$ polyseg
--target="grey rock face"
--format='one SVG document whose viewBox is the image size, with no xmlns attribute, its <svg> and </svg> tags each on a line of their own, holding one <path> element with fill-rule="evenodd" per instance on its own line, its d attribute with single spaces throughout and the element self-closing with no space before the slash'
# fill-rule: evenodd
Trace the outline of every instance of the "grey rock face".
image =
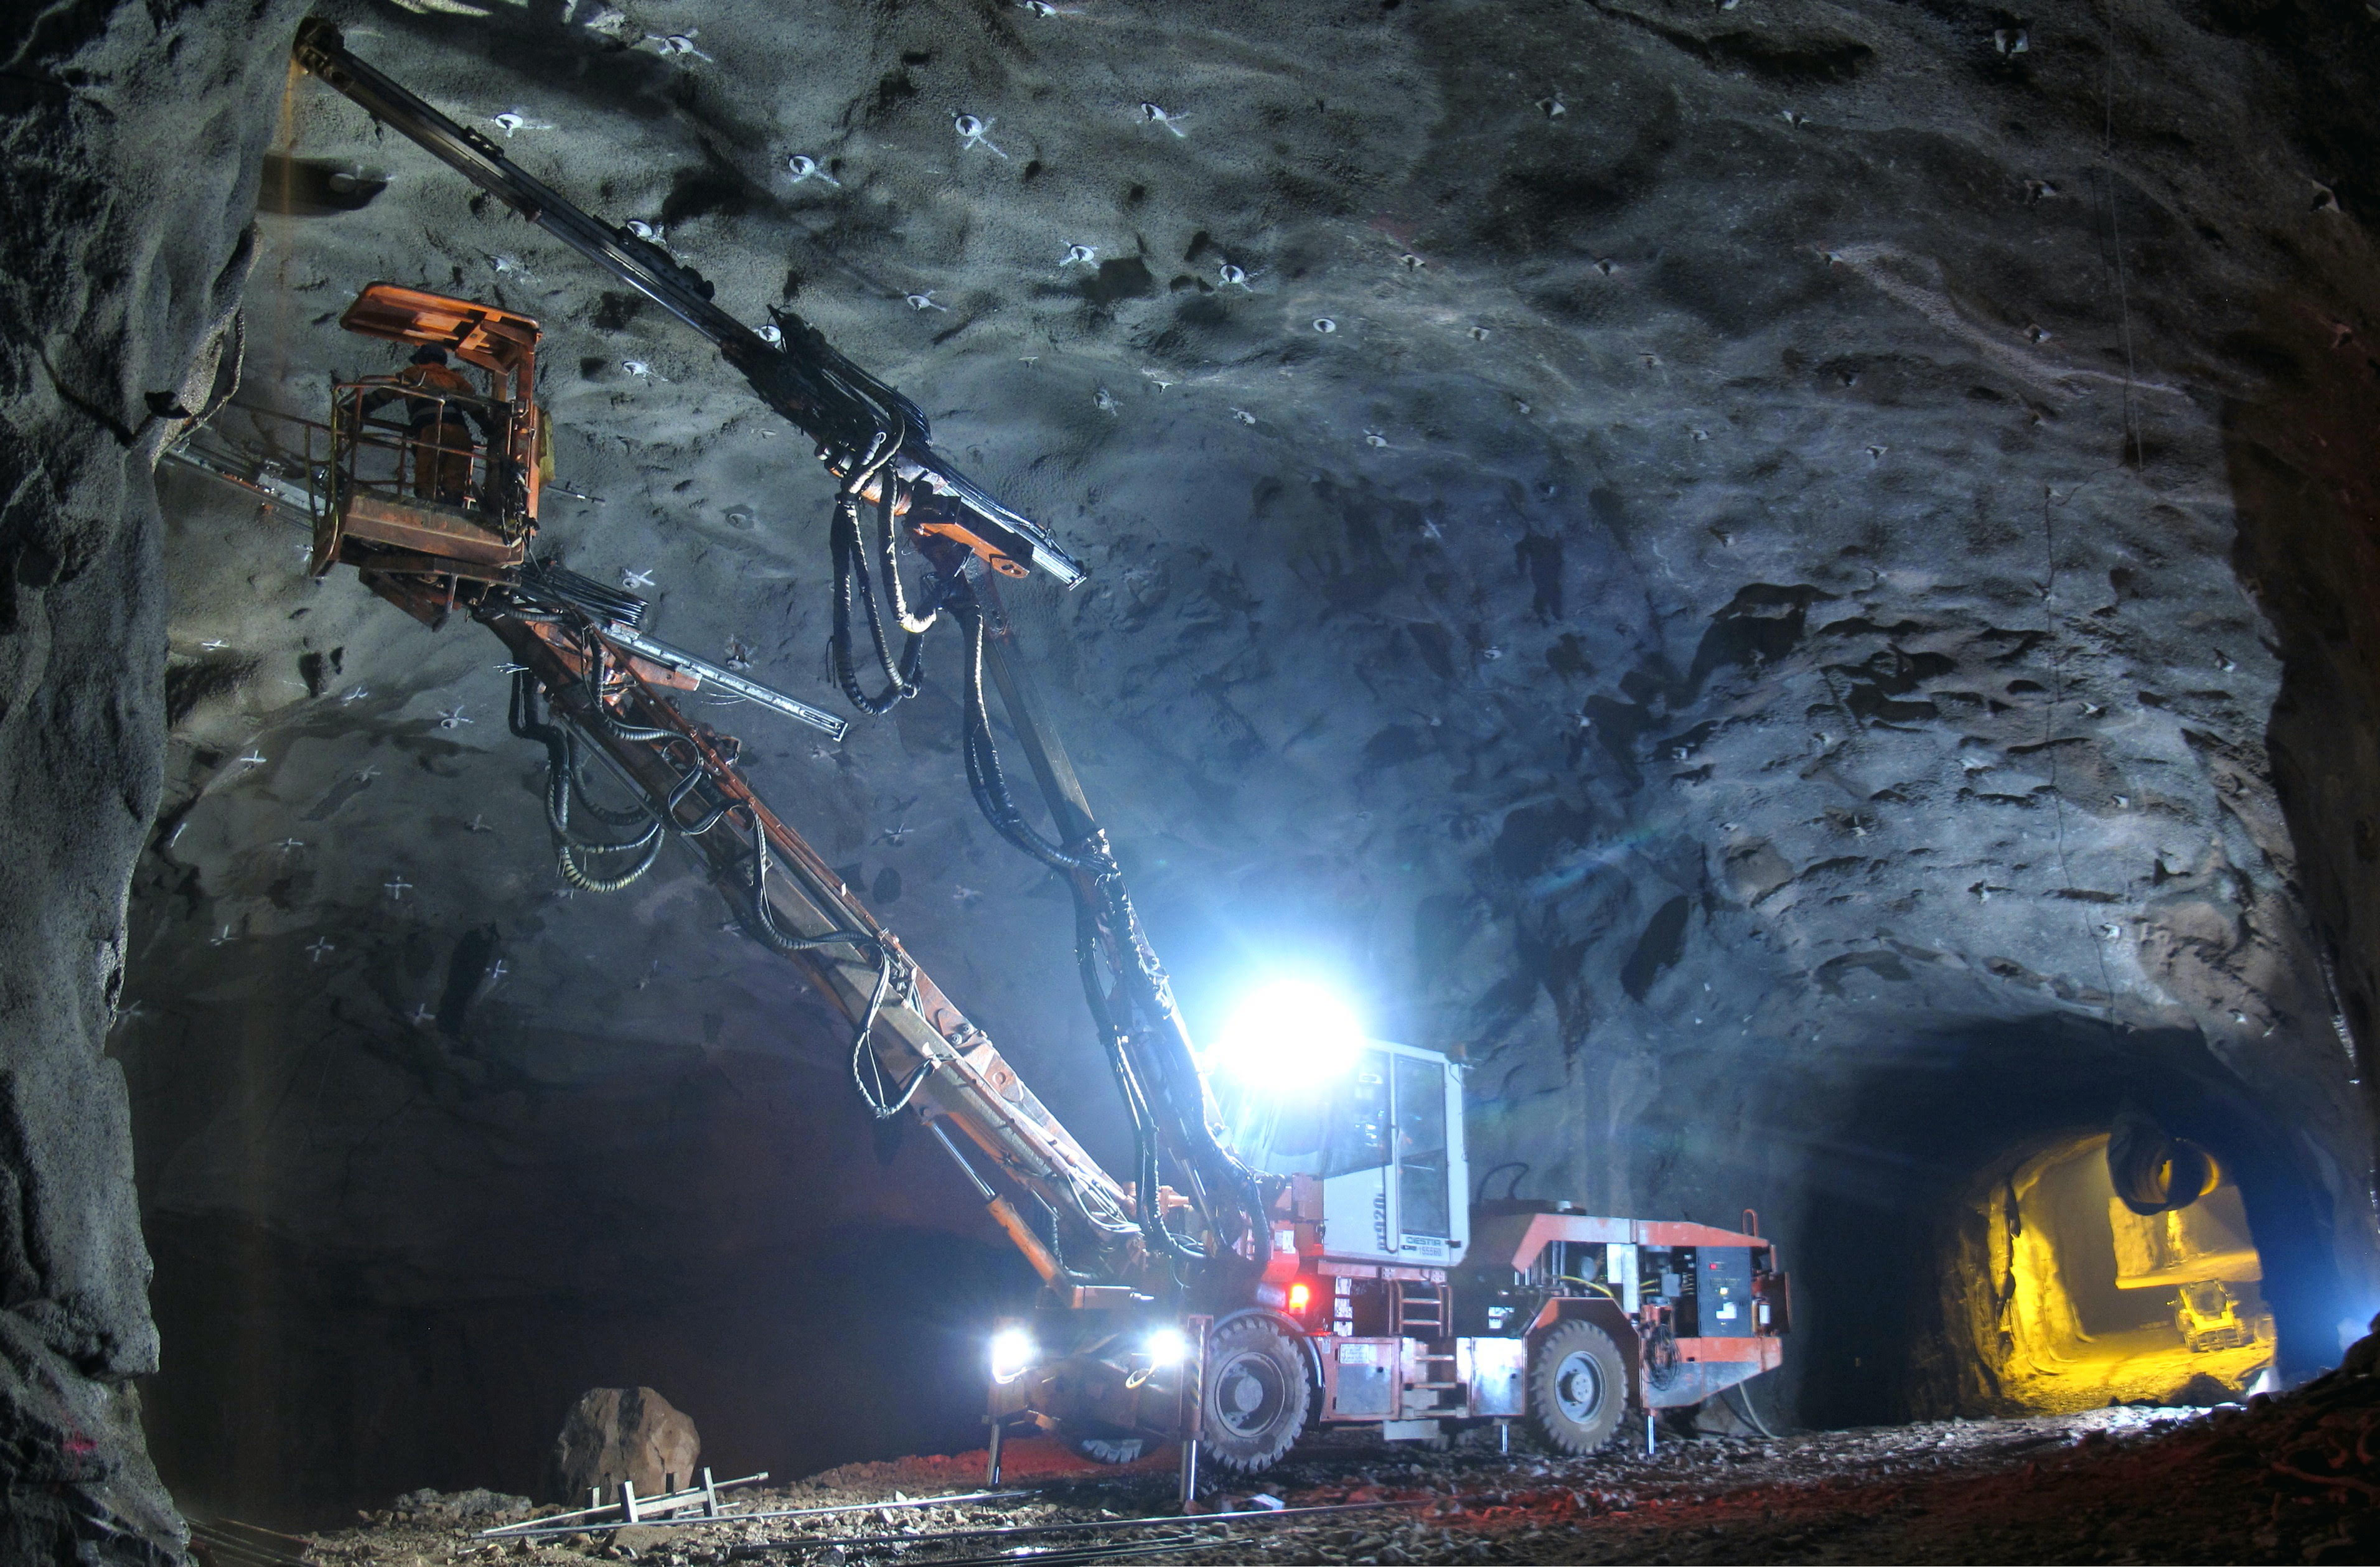
<svg viewBox="0 0 2380 1567">
<path fill-rule="evenodd" d="M 672 1486 L 686 1487 L 696 1480 L 701 1447 L 695 1423 L 654 1390 L 642 1388 L 589 1390 L 571 1410 L 557 1439 L 552 1460 L 552 1500 L 584 1504 L 592 1490 L 613 1499 L 624 1480 L 633 1485 L 638 1496 L 659 1496 Z"/>
<path fill-rule="evenodd" d="M 2137 1101 L 2240 1165 L 2295 1370 L 2335 1357 L 2374 1289 L 2368 1105 L 2380 773 L 2368 462 L 2374 299 L 2371 23 L 2358 5 L 2143 5 L 2026 26 L 1952 5 L 1551 4 L 930 9 L 719 3 L 683 51 L 663 21 L 605 7 L 377 11 L 357 47 L 606 213 L 655 225 L 746 320 L 789 304 L 927 407 L 951 455 L 1089 557 L 1088 587 L 1011 596 L 1196 1023 L 1272 961 L 1337 969 L 1374 1002 L 1380 1029 L 1471 1055 L 1475 1169 L 1524 1195 L 1723 1222 L 1755 1205 L 1790 1249 L 1803 1313 L 1783 1390 L 1806 1418 L 1877 1419 L 1920 1403 L 1937 1223 L 1989 1160 Z M 894 1231 L 948 1236 L 975 1219 L 950 1173 L 854 1125 L 834 1033 L 676 859 L 622 900 L 560 897 L 538 830 L 535 759 L 500 734 L 504 676 L 467 626 L 433 638 L 340 579 L 314 588 L 244 505 L 177 480 L 168 828 L 141 865 L 127 1060 L 136 1087 L 146 1210 L 190 1343 L 237 1346 L 160 1379 L 159 1439 L 212 1484 L 272 1474 L 334 1499 L 414 1485 L 454 1431 L 498 1427 L 445 1484 L 530 1484 L 547 1403 L 647 1344 L 763 1465 L 892 1450 L 897 1333 L 820 1366 L 824 1297 L 773 1318 L 750 1302 Z M 824 485 L 801 445 L 680 332 L 314 85 L 299 81 L 260 231 L 250 395 L 316 418 L 329 380 L 389 362 L 330 323 L 374 277 L 483 297 L 540 317 L 562 478 L 545 540 L 590 575 L 650 577 L 658 633 L 822 700 Z M 1073 985 L 1062 905 L 966 812 L 941 644 L 927 697 L 833 750 L 730 709 L 756 775 L 1100 1152 L 1118 1126 Z M 87 1053 L 132 805 L 72 824 L 86 894 L 61 905 L 52 866 L 9 905 L 55 971 L 25 1005 Z M 20 355 L 52 495 L 55 537 L 10 577 L 43 581 L 81 516 L 115 517 L 123 456 Z M 78 582 L 124 577 L 79 648 L 156 635 L 153 581 L 94 547 Z M 87 814 L 135 772 L 12 748 L 9 764 Z M 174 354 L 115 397 L 128 436 L 218 319 L 193 294 Z M 278 103 L 278 66 L 188 78 L 196 103 Z M 67 257 L 27 273 L 59 297 L 149 275 Z M 352 1439 L 323 1448 L 261 1417 L 220 1442 L 211 1420 L 302 1407 Z M 46 339 L 106 385 L 126 326 Z M 119 1214 L 92 1322 L 138 1270 Z M 490 1401 L 482 1367 L 503 1363 L 540 1395 Z"/>
<path fill-rule="evenodd" d="M 163 443 L 212 388 L 252 251 L 253 176 L 279 72 L 271 36 L 293 15 L 286 4 L 46 7 L 14 29 L 0 105 L 0 243 L 7 279 L 0 316 L 0 1560 L 153 1561 L 178 1556 L 185 1535 L 145 1453 L 131 1379 L 157 1368 L 159 1349 L 145 1297 L 151 1269 L 139 1227 L 123 1073 L 103 1049 L 124 983 L 127 877 L 160 797 L 164 603 L 152 468 Z"/>
</svg>

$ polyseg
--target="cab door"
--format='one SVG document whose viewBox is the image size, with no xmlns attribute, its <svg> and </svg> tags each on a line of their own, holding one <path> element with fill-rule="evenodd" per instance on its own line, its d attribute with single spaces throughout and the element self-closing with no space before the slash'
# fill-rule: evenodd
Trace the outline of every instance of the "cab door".
<svg viewBox="0 0 2380 1567">
<path fill-rule="evenodd" d="M 1325 1246 L 1330 1255 L 1392 1260 L 1399 1256 L 1397 1227 L 1391 1058 L 1386 1051 L 1365 1049 L 1334 1096 L 1321 1172 L 1324 1196 Z"/>
<path fill-rule="evenodd" d="M 1435 1055 L 1399 1052 L 1392 1059 L 1396 1176 L 1394 1201 L 1390 1204 L 1395 1253 L 1404 1261 L 1441 1266 L 1459 1258 L 1457 1197 L 1452 1185 L 1458 1152 L 1450 1122 L 1450 1064 Z"/>
</svg>

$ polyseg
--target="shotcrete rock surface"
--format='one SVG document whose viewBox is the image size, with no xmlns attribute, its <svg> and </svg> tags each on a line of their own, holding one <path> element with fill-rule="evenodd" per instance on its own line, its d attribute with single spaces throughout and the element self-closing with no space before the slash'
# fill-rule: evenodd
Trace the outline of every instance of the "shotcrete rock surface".
<svg viewBox="0 0 2380 1567">
<path fill-rule="evenodd" d="M 2212 1138 L 2242 1171 L 2292 1365 L 2327 1364 L 2373 1304 L 2362 1032 L 2374 992 L 2368 550 L 2373 312 L 2371 20 L 2359 6 L 2137 5 L 2040 18 L 1952 4 L 911 5 L 415 2 L 340 7 L 352 46 L 599 213 L 648 224 L 747 322 L 790 309 L 926 407 L 943 450 L 1088 561 L 1088 583 L 1008 595 L 1196 1024 L 1271 966 L 1333 972 L 1369 1001 L 1380 1032 L 1466 1052 L 1474 1172 L 1527 1196 L 1727 1224 L 1757 1207 L 1796 1266 L 1803 1321 L 1787 1376 L 1805 1418 L 1876 1418 L 1990 1399 L 1924 1357 L 1938 1240 L 1963 1180 L 2012 1146 L 2143 1104 Z M 528 1487 L 566 1400 L 586 1385 L 652 1385 L 691 1414 L 722 1465 L 790 1469 L 966 1438 L 973 1333 L 1018 1277 L 931 1148 L 871 1137 L 847 1102 L 839 1032 L 677 855 L 624 895 L 567 895 L 544 846 L 538 753 L 505 735 L 502 648 L 464 624 L 433 636 L 341 577 L 305 579 L 300 535 L 199 479 L 166 480 L 173 588 L 164 807 L 136 885 L 125 1061 L 168 1348 L 152 1403 L 159 1450 L 199 1493 L 344 1501 L 419 1485 Z M 332 381 L 397 362 L 335 318 L 375 278 L 483 298 L 539 317 L 560 477 L 540 542 L 651 598 L 655 633 L 826 703 L 826 499 L 810 451 L 687 334 L 321 85 L 258 67 L 225 115 L 281 114 L 248 287 L 246 403 L 320 419 Z M 946 636 L 922 698 L 834 746 L 747 709 L 689 706 L 746 739 L 754 775 L 1098 1151 L 1117 1151 L 1119 1124 L 1074 983 L 1064 899 L 967 808 Z M 128 843 L 150 803 L 136 795 L 74 852 Z M 90 911 L 10 899 L 57 942 Z M 68 799 L 114 801 L 140 770 L 128 759 Z"/>
</svg>

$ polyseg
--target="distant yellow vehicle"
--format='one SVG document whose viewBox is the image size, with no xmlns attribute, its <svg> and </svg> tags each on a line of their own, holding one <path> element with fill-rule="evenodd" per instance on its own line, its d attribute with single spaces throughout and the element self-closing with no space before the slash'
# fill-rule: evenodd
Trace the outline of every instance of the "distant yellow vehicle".
<svg viewBox="0 0 2380 1567">
<path fill-rule="evenodd" d="M 2236 1299 L 2223 1282 L 2211 1280 L 2183 1283 L 2180 1289 L 2175 1318 L 2187 1350 L 2195 1354 L 2246 1347 L 2259 1337 L 2254 1325 L 2240 1318 Z"/>
</svg>

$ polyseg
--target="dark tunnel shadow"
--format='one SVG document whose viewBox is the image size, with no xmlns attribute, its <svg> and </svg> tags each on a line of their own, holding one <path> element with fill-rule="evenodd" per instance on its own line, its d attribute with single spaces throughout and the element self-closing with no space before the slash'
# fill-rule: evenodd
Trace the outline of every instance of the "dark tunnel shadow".
<svg viewBox="0 0 2380 1567">
<path fill-rule="evenodd" d="M 966 1449 L 982 1444 L 984 1335 L 993 1318 L 1026 1309 L 1038 1281 L 1010 1250 L 905 1225 L 844 1225 L 739 1258 L 686 1258 L 588 1289 L 400 1303 L 381 1258 L 322 1256 L 253 1224 L 212 1215 L 152 1217 L 149 1234 L 162 1282 L 156 1314 L 169 1349 L 168 1373 L 149 1387 L 143 1419 L 159 1472 L 186 1508 L 297 1529 L 341 1524 L 418 1487 L 451 1492 L 479 1487 L 544 1500 L 545 1466 L 567 1409 L 589 1387 L 651 1386 L 696 1420 L 706 1463 L 724 1476 L 768 1470 L 781 1482 L 844 1463 Z"/>
<path fill-rule="evenodd" d="M 1855 1049 L 1839 1068 L 1849 1074 L 1837 1136 L 1806 1150 L 1809 1205 L 1792 1265 L 1801 1330 L 1793 1348 L 1800 1415 L 1811 1426 L 1842 1427 L 1998 1413 L 1961 1393 L 1959 1355 L 1971 1354 L 1945 1306 L 1946 1270 L 1953 1267 L 1955 1210 L 1981 1171 L 2022 1147 L 2080 1127 L 2106 1128 L 2127 1102 L 2213 1152 L 2238 1183 L 2264 1265 L 2263 1296 L 2275 1315 L 2281 1379 L 2293 1382 L 2338 1362 L 2338 1323 L 2356 1310 L 2333 1253 L 2333 1201 L 2315 1172 L 2292 1148 L 2289 1134 L 2207 1051 L 2202 1038 L 2183 1031 L 2115 1031 L 2088 1020 L 2055 1016 L 2023 1024 L 1988 1024 Z"/>
<path fill-rule="evenodd" d="M 2223 410 L 2225 454 L 2236 519 L 2233 566 L 2277 633 L 2283 674 L 2265 735 L 2274 787 L 2299 857 L 2295 869 L 2311 918 L 2325 947 L 2337 1002 L 2350 1025 L 2367 1112 L 2374 1107 L 2372 1033 L 2380 1018 L 2380 348 L 2308 300 L 2282 297 L 2264 301 L 2264 330 L 2234 340 L 2237 352 L 2252 357 L 2265 379 L 2254 395 L 2228 399 Z"/>
</svg>

